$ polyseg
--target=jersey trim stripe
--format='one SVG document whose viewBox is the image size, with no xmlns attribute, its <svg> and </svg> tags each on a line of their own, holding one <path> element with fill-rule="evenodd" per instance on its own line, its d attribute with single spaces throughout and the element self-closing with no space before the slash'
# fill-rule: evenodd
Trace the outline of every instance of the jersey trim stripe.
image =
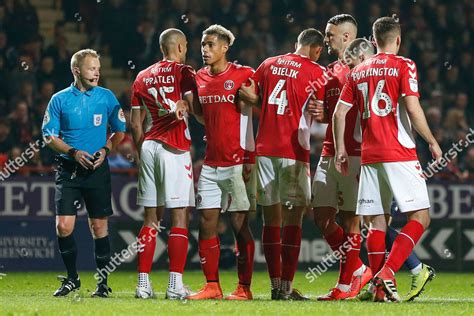
<svg viewBox="0 0 474 316">
<path fill-rule="evenodd" d="M 351 103 L 347 102 L 340 99 L 338 102 L 348 107 L 352 107 L 354 105 Z"/>
</svg>

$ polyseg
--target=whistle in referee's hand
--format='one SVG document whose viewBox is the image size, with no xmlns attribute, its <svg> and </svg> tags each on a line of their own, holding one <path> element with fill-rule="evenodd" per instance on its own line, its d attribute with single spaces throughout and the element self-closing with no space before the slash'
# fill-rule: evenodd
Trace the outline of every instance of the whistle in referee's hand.
<svg viewBox="0 0 474 316">
<path fill-rule="evenodd" d="M 93 162 L 97 161 L 100 157 L 101 155 L 100 151 L 98 151 L 93 155 L 94 159 L 91 161 Z"/>
</svg>

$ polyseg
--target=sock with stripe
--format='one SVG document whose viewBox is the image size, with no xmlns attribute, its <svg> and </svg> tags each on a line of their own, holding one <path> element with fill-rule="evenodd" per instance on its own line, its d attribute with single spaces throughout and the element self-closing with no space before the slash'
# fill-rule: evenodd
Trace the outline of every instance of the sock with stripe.
<svg viewBox="0 0 474 316">
<path fill-rule="evenodd" d="M 59 249 L 62 259 L 67 271 L 68 278 L 76 280 L 78 277 L 77 269 L 76 268 L 77 250 L 76 243 L 73 234 L 63 237 L 57 236 Z"/>
<path fill-rule="evenodd" d="M 217 236 L 210 239 L 204 240 L 199 240 L 199 254 L 201 262 L 201 266 L 204 274 L 206 278 L 207 282 L 219 282 L 219 274 L 218 267 L 219 269 L 220 248 L 220 244 Z"/>
<path fill-rule="evenodd" d="M 387 259 L 385 266 L 392 270 L 393 273 L 396 273 L 401 267 L 421 237 L 424 231 L 424 228 L 422 224 L 415 220 L 410 220 L 403 228 L 397 237 L 396 237 L 391 250 Z"/>
<path fill-rule="evenodd" d="M 169 267 L 170 274 L 168 287 L 171 289 L 179 289 L 183 288 L 182 275 L 184 271 L 187 256 L 188 248 L 188 229 L 184 228 L 172 227 L 169 234 L 168 245 Z"/>
<path fill-rule="evenodd" d="M 254 261 L 255 243 L 253 239 L 246 241 L 239 238 L 237 240 L 237 267 L 239 282 L 239 284 L 246 285 L 250 286 L 252 278 Z"/>
<path fill-rule="evenodd" d="M 156 245 L 156 236 L 158 232 L 153 228 L 147 226 L 143 226 L 140 231 L 138 237 L 138 273 L 150 273 L 152 265 L 152 261 L 154 256 Z"/>
<path fill-rule="evenodd" d="M 301 227 L 294 225 L 289 226 L 284 226 L 282 235 L 281 256 L 282 260 L 281 289 L 282 291 L 287 293 L 291 292 L 292 288 L 291 284 L 294 278 L 295 273 L 297 268 L 301 242 Z"/>
<path fill-rule="evenodd" d="M 280 230 L 280 226 L 264 226 L 262 234 L 262 242 L 264 254 L 271 282 L 272 289 L 279 289 L 281 282 L 281 249 Z"/>
<path fill-rule="evenodd" d="M 341 264 L 341 268 L 338 283 L 338 287 L 347 291 L 350 286 L 354 272 L 360 268 L 363 264 L 360 259 L 361 235 L 353 233 L 344 234 L 344 242 L 343 244 L 348 246 L 344 248 L 344 252 L 342 255 Z M 339 286 L 343 286 L 344 285 L 347 287 L 342 288 Z"/>
<path fill-rule="evenodd" d="M 99 280 L 99 284 L 107 284 L 107 280 L 108 274 L 112 272 L 112 268 L 108 269 L 108 265 L 110 261 L 111 253 L 109 238 L 110 237 L 106 236 L 105 237 L 94 239 L 95 251 L 95 259 L 98 273 L 103 277 Z M 103 273 L 104 271 L 108 271 L 107 273 Z"/>
<path fill-rule="evenodd" d="M 369 265 L 373 273 L 376 274 L 381 269 L 384 264 L 385 260 L 385 232 L 380 230 L 370 229 L 366 241 L 367 252 L 368 252 Z"/>
<path fill-rule="evenodd" d="M 410 270 L 412 274 L 418 274 L 421 269 L 422 264 L 418 257 L 417 256 L 413 250 L 403 264 Z M 391 251 L 393 243 L 395 239 L 399 234 L 399 232 L 395 229 L 394 228 L 389 226 L 387 230 L 386 241 L 387 247 L 387 251 Z"/>
</svg>

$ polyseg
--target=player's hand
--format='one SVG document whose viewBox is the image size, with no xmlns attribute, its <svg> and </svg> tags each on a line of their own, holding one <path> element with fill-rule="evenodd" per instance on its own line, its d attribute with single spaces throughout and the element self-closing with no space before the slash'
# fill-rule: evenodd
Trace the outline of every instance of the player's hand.
<svg viewBox="0 0 474 316">
<path fill-rule="evenodd" d="M 346 176 L 349 174 L 348 169 L 349 171 L 348 159 L 348 155 L 346 151 L 342 151 L 344 152 L 339 152 L 336 154 L 335 165 L 337 171 L 343 175 Z"/>
<path fill-rule="evenodd" d="M 93 168 L 93 169 L 97 169 L 104 161 L 106 157 L 106 152 L 103 148 L 98 151 L 94 153 L 94 157 L 96 157 L 94 161 Z"/>
<path fill-rule="evenodd" d="M 323 122 L 325 119 L 325 111 L 326 111 L 324 107 L 320 102 L 316 102 L 316 96 L 312 95 L 307 105 L 307 111 L 314 117 L 317 122 Z"/>
<path fill-rule="evenodd" d="M 438 143 L 436 142 L 434 143 L 429 145 L 429 149 L 432 154 L 433 159 L 434 159 L 436 164 L 440 163 L 442 158 L 442 151 Z"/>
<path fill-rule="evenodd" d="M 94 162 L 93 164 L 94 157 L 88 153 L 84 151 L 78 150 L 75 155 L 74 157 L 77 163 L 79 163 L 83 168 L 88 169 L 93 169 L 94 167 Z"/>
<path fill-rule="evenodd" d="M 239 94 L 239 98 L 244 101 L 248 102 L 252 104 L 256 104 L 258 101 L 258 97 L 255 93 L 255 81 L 251 78 L 249 78 L 250 85 L 247 85 L 243 82 L 238 92 Z"/>
<path fill-rule="evenodd" d="M 189 106 L 188 102 L 184 100 L 179 100 L 176 104 L 176 109 L 175 114 L 177 119 L 179 120 L 183 120 L 186 114 L 189 110 L 190 109 Z"/>
</svg>

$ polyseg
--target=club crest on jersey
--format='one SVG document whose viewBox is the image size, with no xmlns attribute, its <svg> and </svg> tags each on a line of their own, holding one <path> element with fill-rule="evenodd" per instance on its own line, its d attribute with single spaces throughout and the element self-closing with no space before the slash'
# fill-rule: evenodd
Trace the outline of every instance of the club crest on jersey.
<svg viewBox="0 0 474 316">
<path fill-rule="evenodd" d="M 50 116 L 48 111 L 46 111 L 44 115 L 43 122 L 43 126 L 47 125 L 50 121 Z"/>
<path fill-rule="evenodd" d="M 94 114 L 94 126 L 100 126 L 102 122 L 102 114 Z"/>
<path fill-rule="evenodd" d="M 418 92 L 418 84 L 416 79 L 410 78 L 409 81 L 410 88 L 414 93 Z"/>
<path fill-rule="evenodd" d="M 227 90 L 232 90 L 234 87 L 234 82 L 231 80 L 227 80 L 226 82 L 225 80 L 224 87 Z"/>
</svg>

